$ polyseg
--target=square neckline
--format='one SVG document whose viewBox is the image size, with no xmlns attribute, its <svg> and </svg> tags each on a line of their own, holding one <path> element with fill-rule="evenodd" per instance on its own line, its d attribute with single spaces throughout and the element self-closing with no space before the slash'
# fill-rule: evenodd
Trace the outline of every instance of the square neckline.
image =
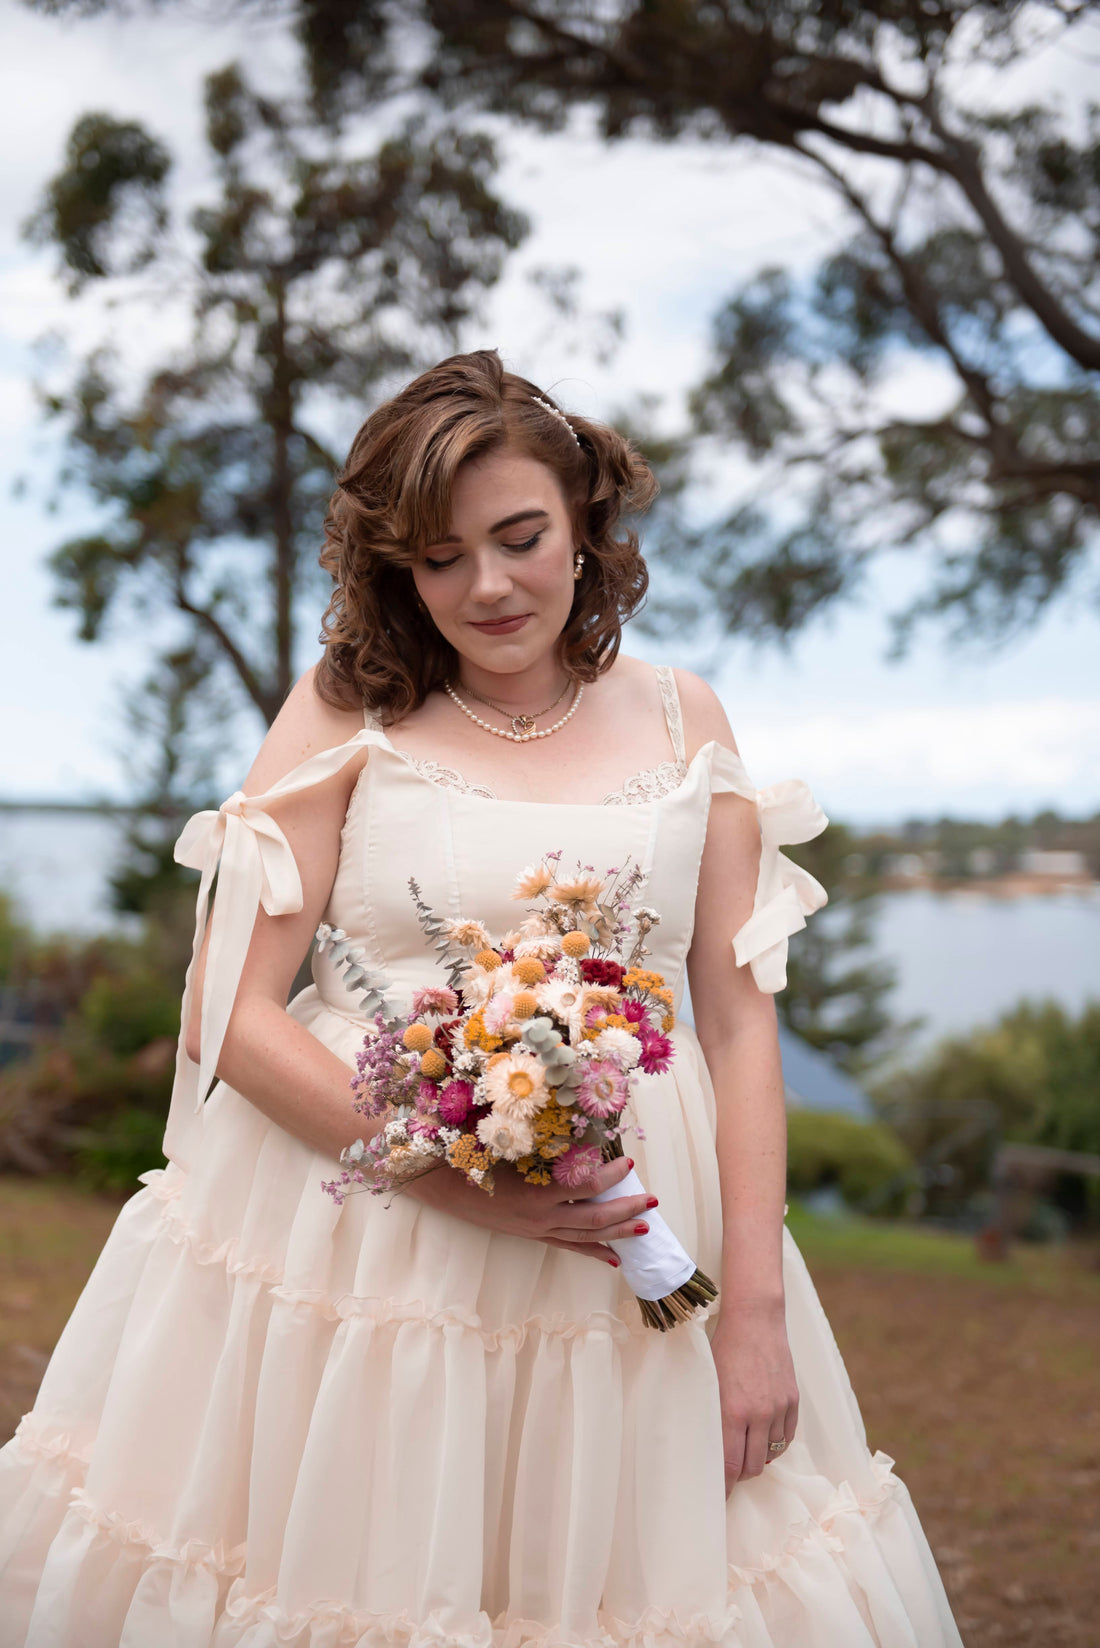
<svg viewBox="0 0 1100 1648">
<path fill-rule="evenodd" d="M 599 801 L 563 801 L 538 798 L 512 798 L 497 796 L 489 785 L 480 785 L 466 778 L 459 770 L 429 758 L 418 758 L 394 744 L 369 708 L 364 708 L 364 725 L 380 739 L 384 748 L 413 772 L 415 776 L 434 788 L 475 800 L 497 805 L 529 807 L 600 808 L 611 806 L 640 807 L 653 806 L 680 793 L 687 785 L 700 758 L 715 741 L 704 744 L 688 762 L 686 756 L 680 700 L 672 666 L 653 665 L 674 759 L 633 771 L 620 785 Z M 679 773 L 678 781 L 670 787 L 636 801 L 628 800 L 626 791 L 640 780 L 654 777 L 670 766 Z M 429 767 L 455 781 L 449 782 L 426 771 Z"/>
</svg>

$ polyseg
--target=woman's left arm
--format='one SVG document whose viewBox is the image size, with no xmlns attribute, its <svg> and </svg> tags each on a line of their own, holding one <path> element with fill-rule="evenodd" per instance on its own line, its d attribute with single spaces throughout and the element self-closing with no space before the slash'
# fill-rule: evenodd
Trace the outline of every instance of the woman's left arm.
<svg viewBox="0 0 1100 1648">
<path fill-rule="evenodd" d="M 761 843 L 755 804 L 735 793 L 714 794 L 699 877 L 694 935 L 688 959 L 688 973 L 696 1030 L 715 1088 L 723 1231 L 720 1315 L 712 1340 L 721 1396 L 727 1494 L 738 1479 L 759 1475 L 769 1459 L 768 1442 L 791 1441 L 797 1424 L 798 1391 L 786 1333 L 782 1251 L 786 1172 L 786 1116 L 774 997 L 758 989 L 749 967 L 737 967 L 731 939 L 753 911 Z M 726 716 L 712 690 L 696 678 L 678 671 L 689 753 L 711 738 L 736 751 Z"/>
</svg>

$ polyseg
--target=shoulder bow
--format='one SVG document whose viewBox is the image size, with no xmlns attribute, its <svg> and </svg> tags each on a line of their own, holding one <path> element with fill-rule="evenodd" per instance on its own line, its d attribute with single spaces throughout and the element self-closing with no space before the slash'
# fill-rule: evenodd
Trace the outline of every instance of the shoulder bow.
<svg viewBox="0 0 1100 1648">
<path fill-rule="evenodd" d="M 807 925 L 805 917 L 827 904 L 827 892 L 814 877 L 779 851 L 780 846 L 812 840 L 825 829 L 829 821 L 803 780 L 784 780 L 759 791 L 751 782 L 739 757 L 725 747 L 715 744 L 712 765 L 712 791 L 737 793 L 754 802 L 761 836 L 761 852 L 753 913 L 732 938 L 737 966 L 750 965 L 758 989 L 771 994 L 785 988 L 789 936 Z"/>
<path fill-rule="evenodd" d="M 259 906 L 272 916 L 295 913 L 302 909 L 303 891 L 298 867 L 286 836 L 266 810 L 272 801 L 324 781 L 338 771 L 358 750 L 380 741 L 381 733 L 365 728 L 345 743 L 308 758 L 263 794 L 250 797 L 238 789 L 216 810 L 198 812 L 187 822 L 174 847 L 175 861 L 200 872 L 193 951 L 185 986 L 175 1082 L 164 1145 L 165 1153 L 181 1161 L 193 1117 L 200 1112 L 215 1075 Z M 186 1035 L 192 1009 L 196 965 L 208 924 L 210 936 L 203 981 L 199 1062 L 192 1061 L 186 1052 Z M 217 884 L 211 911 L 210 900 L 216 874 Z"/>
</svg>

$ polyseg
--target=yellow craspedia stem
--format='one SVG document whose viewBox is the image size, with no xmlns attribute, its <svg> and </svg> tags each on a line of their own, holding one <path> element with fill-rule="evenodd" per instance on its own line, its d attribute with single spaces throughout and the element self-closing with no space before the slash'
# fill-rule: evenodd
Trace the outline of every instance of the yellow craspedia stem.
<svg viewBox="0 0 1100 1648">
<path fill-rule="evenodd" d="M 501 966 L 501 957 L 495 950 L 487 948 L 477 952 L 474 958 L 475 962 L 482 968 L 487 971 L 495 970 Z"/>
<path fill-rule="evenodd" d="M 433 1040 L 432 1032 L 426 1024 L 416 1022 L 409 1025 L 404 1032 L 402 1038 L 404 1046 L 411 1051 L 422 1053 L 428 1050 L 432 1046 Z"/>
<path fill-rule="evenodd" d="M 446 1073 L 447 1063 L 444 1056 L 436 1047 L 431 1047 L 421 1054 L 420 1071 L 422 1075 L 433 1080 L 439 1079 Z"/>
<path fill-rule="evenodd" d="M 512 965 L 512 972 L 517 982 L 524 986 L 531 986 L 544 981 L 547 972 L 541 960 L 533 956 L 526 956 L 518 959 Z"/>
<path fill-rule="evenodd" d="M 512 1014 L 517 1019 L 523 1020 L 535 1016 L 538 1006 L 536 995 L 529 991 L 520 991 L 514 996 L 513 1001 Z"/>
<path fill-rule="evenodd" d="M 575 959 L 582 957 L 587 954 L 590 948 L 590 942 L 586 934 L 577 928 L 563 935 L 561 947 L 564 954 Z"/>
</svg>

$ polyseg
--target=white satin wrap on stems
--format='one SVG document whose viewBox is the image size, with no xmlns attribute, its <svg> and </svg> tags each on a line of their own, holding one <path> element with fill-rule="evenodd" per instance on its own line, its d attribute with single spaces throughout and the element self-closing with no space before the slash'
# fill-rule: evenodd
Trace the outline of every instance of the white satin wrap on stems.
<svg viewBox="0 0 1100 1648">
<path fill-rule="evenodd" d="M 624 1279 L 638 1298 L 653 1301 L 666 1297 L 690 1279 L 697 1267 L 660 1214 L 648 1211 L 642 1216 L 650 1227 L 648 1233 L 608 1242 L 620 1259 Z M 646 1187 L 633 1167 L 621 1181 L 587 1200 L 600 1203 L 614 1198 L 646 1194 Z"/>
<path fill-rule="evenodd" d="M 285 834 L 265 810 L 271 802 L 329 779 L 359 751 L 379 742 L 380 734 L 365 728 L 343 744 L 311 756 L 264 793 L 250 797 L 238 790 L 215 811 L 200 811 L 189 820 L 175 844 L 174 856 L 177 863 L 201 871 L 192 958 L 186 977 L 174 1084 L 164 1145 L 164 1155 L 186 1167 L 189 1141 L 215 1076 L 259 906 L 272 916 L 296 913 L 302 909 L 303 893 L 297 864 Z M 186 1051 L 187 1030 L 192 1011 L 196 966 L 209 918 L 210 938 L 204 973 L 200 1025 L 200 1058 L 196 1064 Z M 210 898 L 216 872 L 217 885 L 210 911 Z"/>
<path fill-rule="evenodd" d="M 733 792 L 755 803 L 761 836 L 761 855 L 752 915 L 732 938 L 737 966 L 749 964 L 759 990 L 772 994 L 785 988 L 789 935 L 806 927 L 806 916 L 827 904 L 827 892 L 814 877 L 779 851 L 780 845 L 801 843 L 813 839 L 826 828 L 829 821 L 803 780 L 786 780 L 759 791 L 752 783 L 739 757 L 723 746 L 715 744 L 712 765 L 712 792 Z"/>
</svg>

